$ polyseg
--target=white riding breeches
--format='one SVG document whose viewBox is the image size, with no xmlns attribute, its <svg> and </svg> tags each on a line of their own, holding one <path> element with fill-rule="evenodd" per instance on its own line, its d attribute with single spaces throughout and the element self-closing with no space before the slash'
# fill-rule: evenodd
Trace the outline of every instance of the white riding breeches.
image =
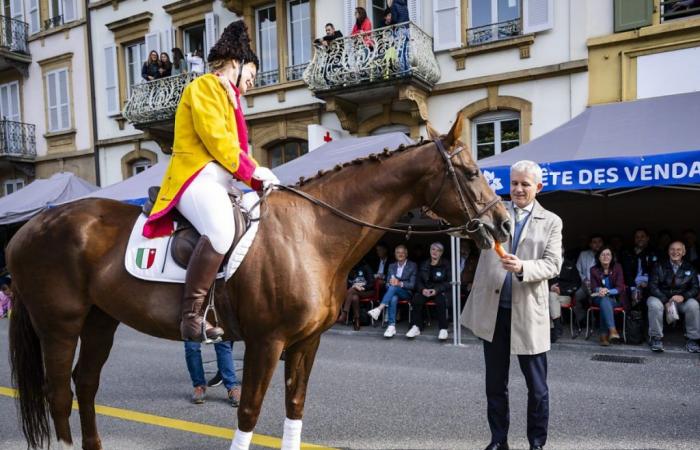
<svg viewBox="0 0 700 450">
<path fill-rule="evenodd" d="M 176 207 L 180 212 L 197 230 L 203 236 L 208 237 L 214 250 L 221 254 L 226 253 L 232 244 L 235 233 L 235 223 L 232 206 L 228 195 L 232 190 L 234 182 L 233 176 L 216 162 L 209 162 L 197 175 L 183 193 Z"/>
</svg>

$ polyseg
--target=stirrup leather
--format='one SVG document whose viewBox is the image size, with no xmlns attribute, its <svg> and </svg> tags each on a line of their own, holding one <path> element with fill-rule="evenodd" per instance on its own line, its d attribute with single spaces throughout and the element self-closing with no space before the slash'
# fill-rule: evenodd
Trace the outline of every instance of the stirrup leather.
<svg viewBox="0 0 700 450">
<path fill-rule="evenodd" d="M 215 283 L 209 290 L 208 298 L 208 302 L 203 314 L 203 319 L 201 325 L 201 334 L 203 338 L 202 343 L 207 344 L 214 344 L 218 343 L 222 341 L 221 335 L 213 339 L 208 338 L 206 332 L 207 317 L 210 311 L 214 313 L 214 322 L 213 326 L 218 328 L 218 315 L 214 303 L 214 291 Z"/>
</svg>

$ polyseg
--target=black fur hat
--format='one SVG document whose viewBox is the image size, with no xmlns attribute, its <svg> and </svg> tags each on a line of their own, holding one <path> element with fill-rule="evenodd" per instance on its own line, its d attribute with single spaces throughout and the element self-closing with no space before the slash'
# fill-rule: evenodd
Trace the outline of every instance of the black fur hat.
<svg viewBox="0 0 700 450">
<path fill-rule="evenodd" d="M 246 24 L 241 19 L 228 25 L 224 30 L 219 40 L 211 49 L 207 58 L 210 64 L 219 61 L 225 61 L 233 59 L 245 63 L 254 63 L 257 69 L 259 66 L 259 61 L 257 56 L 252 50 L 250 46 L 250 38 Z"/>
</svg>

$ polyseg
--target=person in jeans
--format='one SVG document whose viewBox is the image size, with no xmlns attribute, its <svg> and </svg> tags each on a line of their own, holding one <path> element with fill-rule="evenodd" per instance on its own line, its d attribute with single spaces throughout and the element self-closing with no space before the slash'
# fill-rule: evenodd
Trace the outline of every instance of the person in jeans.
<svg viewBox="0 0 700 450">
<path fill-rule="evenodd" d="M 423 309 L 426 302 L 432 300 L 436 303 L 439 331 L 438 339 L 443 341 L 448 339 L 447 300 L 446 292 L 449 286 L 450 274 L 450 269 L 446 260 L 442 258 L 444 247 L 441 243 L 437 242 L 430 245 L 430 259 L 421 263 L 417 279 L 416 292 L 411 302 L 412 306 L 412 325 L 406 335 L 407 338 L 414 338 L 419 335 L 423 326 Z"/>
<path fill-rule="evenodd" d="M 552 332 L 551 330 L 550 339 L 554 344 L 562 335 L 563 331 L 561 316 L 562 306 L 570 306 L 572 297 L 581 285 L 581 280 L 577 269 L 574 262 L 564 257 L 564 252 L 562 249 L 562 267 L 557 278 L 550 280 L 549 285 L 550 289 L 549 296 L 549 306 Z"/>
<path fill-rule="evenodd" d="M 650 296 L 647 300 L 647 304 L 649 320 L 649 344 L 652 351 L 660 352 L 664 350 L 662 341 L 663 335 L 663 321 L 664 311 L 673 301 L 679 313 L 685 314 L 686 350 L 692 353 L 700 353 L 698 342 L 700 338 L 700 306 L 696 298 L 700 290 L 697 272 L 691 264 L 683 259 L 686 253 L 684 242 L 674 241 L 668 247 L 668 259 L 658 263 L 651 272 L 649 284 Z"/>
<path fill-rule="evenodd" d="M 626 305 L 626 292 L 624 282 L 624 277 L 621 264 L 616 263 L 612 248 L 604 245 L 596 255 L 596 264 L 590 269 L 591 295 L 594 305 L 600 308 L 600 345 L 607 346 L 612 342 L 619 342 L 620 337 L 615 326 L 614 315 L 614 308 Z"/>
<path fill-rule="evenodd" d="M 598 234 L 593 234 L 589 240 L 589 249 L 581 252 L 577 260 L 576 266 L 579 273 L 582 284 L 575 294 L 576 305 L 574 311 L 577 331 L 580 331 L 580 323 L 585 319 L 586 311 L 589 305 L 590 297 L 590 268 L 594 266 L 596 261 L 595 256 L 597 252 L 601 249 L 604 244 L 604 239 L 602 235 Z"/>
<path fill-rule="evenodd" d="M 240 384 L 235 372 L 232 354 L 233 341 L 222 341 L 214 344 L 217 360 L 218 373 L 221 377 L 228 394 L 228 399 L 233 407 L 238 407 L 241 393 Z M 194 389 L 191 401 L 196 404 L 201 404 L 205 403 L 207 383 L 205 376 L 201 354 L 201 343 L 194 341 L 185 341 L 184 343 L 186 364 Z M 212 381 L 212 385 L 219 384 Z"/>
<path fill-rule="evenodd" d="M 392 338 L 396 333 L 395 325 L 396 323 L 396 312 L 399 299 L 408 300 L 413 296 L 412 292 L 415 286 L 417 273 L 417 264 L 408 260 L 408 248 L 404 245 L 398 245 L 395 249 L 395 254 L 396 262 L 390 264 L 389 269 L 386 291 L 380 305 L 376 308 L 367 312 L 374 320 L 378 320 L 381 313 L 384 309 L 388 307 L 388 327 L 383 337 Z"/>
</svg>

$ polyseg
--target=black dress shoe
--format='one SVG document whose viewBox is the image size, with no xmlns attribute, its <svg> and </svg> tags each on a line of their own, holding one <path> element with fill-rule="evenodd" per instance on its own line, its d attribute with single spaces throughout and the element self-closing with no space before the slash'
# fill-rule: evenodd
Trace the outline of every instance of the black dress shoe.
<svg viewBox="0 0 700 450">
<path fill-rule="evenodd" d="M 537 445 L 539 446 L 532 446 L 531 445 L 530 450 L 544 450 L 544 446 Z"/>
<path fill-rule="evenodd" d="M 492 443 L 487 446 L 485 450 L 509 450 L 509 447 L 507 442 L 503 443 Z"/>
</svg>

